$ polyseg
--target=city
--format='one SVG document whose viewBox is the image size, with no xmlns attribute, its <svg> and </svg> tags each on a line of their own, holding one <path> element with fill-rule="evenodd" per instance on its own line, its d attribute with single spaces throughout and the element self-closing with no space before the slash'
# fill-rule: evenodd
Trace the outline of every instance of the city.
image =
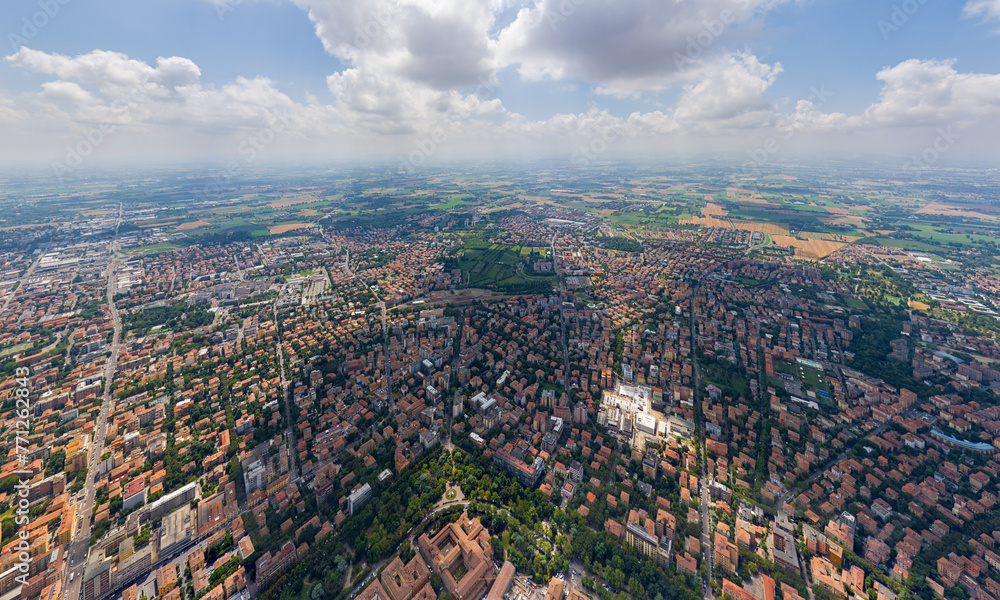
<svg viewBox="0 0 1000 600">
<path fill-rule="evenodd" d="M 0 600 L 1000 600 L 1000 48 L 1000 0 L 7 0 L 0 13 L 0 252 Z"/>
<path fill-rule="evenodd" d="M 795 176 L 744 178 L 726 187 L 675 170 L 630 176 L 629 184 L 568 179 L 538 187 L 539 173 L 499 169 L 459 184 L 442 171 L 421 176 L 360 171 L 324 176 L 320 185 L 255 183 L 229 200 L 173 201 L 170 178 L 132 186 L 109 179 L 85 196 L 46 193 L 46 214 L 3 243 L 5 421 L 30 420 L 26 443 L 10 449 L 2 478 L 6 502 L 18 495 L 25 469 L 31 562 L 25 578 L 7 551 L 21 539 L 5 516 L 2 591 L 28 598 L 361 598 L 595 598 L 630 600 L 684 597 L 756 599 L 996 597 L 998 584 L 997 450 L 1000 446 L 1000 391 L 996 205 L 979 204 L 972 220 L 967 199 L 922 201 L 919 187 L 899 192 L 900 182 L 868 183 L 860 170 L 802 181 Z M 15 411 L 15 385 L 27 372 L 31 411 Z M 883 213 L 888 204 L 913 210 L 906 218 Z M 20 203 L 14 212 L 30 220 L 30 205 Z"/>
</svg>

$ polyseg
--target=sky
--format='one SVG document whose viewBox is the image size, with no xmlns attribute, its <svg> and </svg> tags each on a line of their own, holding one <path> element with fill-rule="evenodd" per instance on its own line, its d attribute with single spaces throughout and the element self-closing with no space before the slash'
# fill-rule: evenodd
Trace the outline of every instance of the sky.
<svg viewBox="0 0 1000 600">
<path fill-rule="evenodd" d="M 809 155 L 887 156 L 903 170 L 1000 159 L 1000 0 L 280 0 L 8 0 L 0 4 L 0 31 L 6 31 L 0 67 L 0 165 L 47 164 L 57 176 L 113 161 L 203 161 L 233 170 L 274 159 L 383 159 L 407 170 L 458 157 L 556 157 L 581 167 L 629 156 L 670 157 L 715 154 L 750 168 L 762 168 Z"/>
</svg>

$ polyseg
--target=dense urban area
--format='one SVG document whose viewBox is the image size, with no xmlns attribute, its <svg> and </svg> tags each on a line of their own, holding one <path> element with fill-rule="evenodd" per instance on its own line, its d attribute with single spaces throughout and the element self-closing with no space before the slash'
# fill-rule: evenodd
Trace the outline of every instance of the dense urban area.
<svg viewBox="0 0 1000 600">
<path fill-rule="evenodd" d="M 1000 319 L 1000 183 L 995 174 L 943 170 L 921 180 L 898 180 L 862 166 L 814 166 L 754 175 L 693 163 L 674 167 L 615 165 L 581 171 L 545 166 L 453 166 L 406 172 L 382 169 L 261 170 L 231 183 L 197 171 L 108 172 L 57 183 L 21 175 L 0 177 L 0 390 L 5 458 L 0 474 L 0 600 L 250 600 L 935 600 L 1000 600 Z"/>
</svg>

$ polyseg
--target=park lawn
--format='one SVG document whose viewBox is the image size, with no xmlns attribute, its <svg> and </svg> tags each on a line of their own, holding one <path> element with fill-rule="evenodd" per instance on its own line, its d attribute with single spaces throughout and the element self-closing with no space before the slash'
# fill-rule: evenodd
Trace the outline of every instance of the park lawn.
<svg viewBox="0 0 1000 600">
<path fill-rule="evenodd" d="M 10 347 L 0 351 L 0 358 L 4 358 L 11 355 L 27 350 L 33 347 L 34 344 L 31 342 L 27 342 L 22 344 Z"/>
<path fill-rule="evenodd" d="M 844 303 L 849 307 L 864 310 L 868 309 L 867 305 L 861 300 L 857 298 L 853 297 L 844 298 Z"/>
<path fill-rule="evenodd" d="M 470 204 L 457 196 L 450 199 L 445 203 L 437 205 L 432 205 L 430 208 L 441 210 L 448 210 L 464 206 L 468 206 Z"/>
<path fill-rule="evenodd" d="M 802 381 L 807 385 L 818 390 L 821 390 L 829 392 L 829 388 L 826 383 L 823 373 L 816 369 L 803 365 L 799 365 L 801 374 Z"/>
</svg>

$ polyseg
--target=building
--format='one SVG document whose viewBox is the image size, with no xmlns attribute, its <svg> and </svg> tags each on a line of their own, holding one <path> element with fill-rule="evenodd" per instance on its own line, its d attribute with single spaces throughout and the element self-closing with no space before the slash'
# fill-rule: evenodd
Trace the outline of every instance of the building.
<svg viewBox="0 0 1000 600">
<path fill-rule="evenodd" d="M 269 551 L 257 561 L 256 568 L 258 585 L 262 587 L 274 579 L 286 570 L 292 564 L 296 557 L 295 546 L 290 542 L 286 542 L 279 552 L 273 557 Z M 382 596 L 382 600 L 388 600 L 388 596 Z"/>
<path fill-rule="evenodd" d="M 126 559 L 119 560 L 117 572 L 112 575 L 112 591 L 118 590 L 125 586 L 135 583 L 138 578 L 146 576 L 152 570 L 152 556 L 153 544 L 148 544 L 141 550 L 137 551 Z"/>
<path fill-rule="evenodd" d="M 89 436 L 83 435 L 72 440 L 66 445 L 64 469 L 66 473 L 73 474 L 86 467 L 89 460 L 91 448 L 90 440 Z"/>
<path fill-rule="evenodd" d="M 110 593 L 112 589 L 111 570 L 113 560 L 105 557 L 103 549 L 92 553 L 84 574 L 83 592 L 84 600 L 95 600 L 102 598 Z"/>
<path fill-rule="evenodd" d="M 244 476 L 245 490 L 247 494 L 259 489 L 263 489 L 266 484 L 266 469 L 261 460 L 256 460 L 249 465 L 244 471 Z"/>
<path fill-rule="evenodd" d="M 714 543 L 714 555 L 715 563 L 723 569 L 726 573 L 731 575 L 735 573 L 739 562 L 739 552 L 737 546 L 727 537 L 721 531 L 716 531 Z"/>
<path fill-rule="evenodd" d="M 847 598 L 848 594 L 840 575 L 835 566 L 829 561 L 819 556 L 813 556 L 810 562 L 810 568 L 813 581 L 817 584 L 839 597 Z"/>
<path fill-rule="evenodd" d="M 490 536 L 478 519 L 470 519 L 467 513 L 463 513 L 459 520 L 444 527 L 438 534 L 431 538 L 425 533 L 418 538 L 418 547 L 422 556 L 440 577 L 447 592 L 457 600 L 478 600 L 484 596 L 489 588 L 488 582 L 492 579 L 492 563 L 493 551 L 489 541 Z"/>
<path fill-rule="evenodd" d="M 162 497 L 148 505 L 148 509 L 147 516 L 150 520 L 154 520 L 170 512 L 183 504 L 188 503 L 195 499 L 196 494 L 198 487 L 198 482 L 194 481 L 171 493 Z"/>
<path fill-rule="evenodd" d="M 383 571 L 381 575 L 381 584 L 392 600 L 408 600 L 419 590 L 429 582 L 430 573 L 423 561 L 417 557 L 412 558 L 405 566 L 398 555 Z"/>
<path fill-rule="evenodd" d="M 531 465 L 529 465 L 523 461 L 514 457 L 505 450 L 501 449 L 494 453 L 493 458 L 494 465 L 510 474 L 522 485 L 528 488 L 533 488 L 537 486 L 544 472 L 544 463 L 541 457 L 536 457 Z"/>
<path fill-rule="evenodd" d="M 486 597 L 486 600 L 503 600 L 511 588 L 515 578 L 515 566 L 509 561 L 505 561 L 501 569 L 499 574 Z"/>
<path fill-rule="evenodd" d="M 176 565 L 170 564 L 157 569 L 156 574 L 156 588 L 158 596 L 164 596 L 176 587 L 179 579 L 179 573 Z"/>
<path fill-rule="evenodd" d="M 686 552 L 683 555 L 678 552 L 678 556 L 676 557 L 677 571 L 680 573 L 684 573 L 692 575 L 696 575 L 697 571 L 697 560 Z"/>
<path fill-rule="evenodd" d="M 180 549 L 187 546 L 191 541 L 194 530 L 191 515 L 191 509 L 185 505 L 167 515 L 162 521 L 159 544 L 159 556 L 170 556 Z"/>
<path fill-rule="evenodd" d="M 767 541 L 772 559 L 775 563 L 790 569 L 796 573 L 800 573 L 796 548 L 793 535 L 779 527 L 774 527 L 772 534 L 768 536 Z"/>
<path fill-rule="evenodd" d="M 642 527 L 632 523 L 627 523 L 625 530 L 625 541 L 630 545 L 638 550 L 641 555 L 656 558 L 659 544 L 657 539 Z"/>
<path fill-rule="evenodd" d="M 352 491 L 348 498 L 348 505 L 349 513 L 352 515 L 356 514 L 372 497 L 372 490 L 369 484 L 366 483 L 354 491 Z"/>
<path fill-rule="evenodd" d="M 123 499 L 122 508 L 130 511 L 145 503 L 146 497 L 146 487 L 142 479 L 135 479 L 126 485 L 122 495 Z"/>
<path fill-rule="evenodd" d="M 377 579 L 374 579 L 372 584 L 365 588 L 355 600 L 389 600 L 389 596 Z"/>
</svg>

